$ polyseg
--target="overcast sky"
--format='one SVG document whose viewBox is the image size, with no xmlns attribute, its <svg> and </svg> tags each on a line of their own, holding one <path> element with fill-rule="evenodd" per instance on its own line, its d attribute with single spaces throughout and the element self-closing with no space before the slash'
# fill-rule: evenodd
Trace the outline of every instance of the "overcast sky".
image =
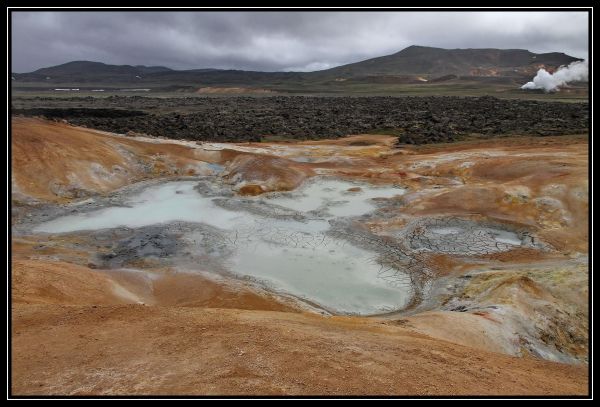
<svg viewBox="0 0 600 407">
<path fill-rule="evenodd" d="M 447 13 L 433 12 L 227 12 L 13 12 L 12 17 L 12 72 L 26 72 L 75 60 L 92 60 L 111 64 L 160 65 L 176 69 L 217 68 L 272 71 L 281 70 L 312 71 L 394 53 L 410 45 L 421 45 L 448 48 L 522 48 L 537 52 L 563 52 L 576 57 L 587 58 L 588 36 L 587 13 L 545 12 L 500 13 L 458 12 Z"/>
</svg>

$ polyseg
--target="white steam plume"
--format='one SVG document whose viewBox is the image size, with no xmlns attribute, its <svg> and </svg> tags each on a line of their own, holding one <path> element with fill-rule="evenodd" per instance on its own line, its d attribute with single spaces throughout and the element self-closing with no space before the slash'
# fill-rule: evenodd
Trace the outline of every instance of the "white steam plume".
<svg viewBox="0 0 600 407">
<path fill-rule="evenodd" d="M 550 73 L 543 68 L 539 70 L 531 82 L 529 82 L 522 86 L 521 89 L 542 89 L 546 92 L 550 92 L 557 91 L 559 87 L 564 85 L 569 82 L 580 81 L 588 82 L 588 64 L 587 59 L 583 61 L 576 61 L 570 64 L 566 67 L 562 66 L 553 74 Z"/>
</svg>

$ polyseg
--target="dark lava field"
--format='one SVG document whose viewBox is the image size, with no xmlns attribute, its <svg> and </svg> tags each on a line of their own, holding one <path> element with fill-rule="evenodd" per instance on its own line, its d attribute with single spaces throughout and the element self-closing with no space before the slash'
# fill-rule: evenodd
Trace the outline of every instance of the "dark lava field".
<svg viewBox="0 0 600 407">
<path fill-rule="evenodd" d="M 588 103 L 565 103 L 499 99 L 487 96 L 483 97 L 326 97 L 300 96 L 252 97 L 187 97 L 161 98 L 134 96 L 111 96 L 103 98 L 86 97 L 58 98 L 46 97 L 12 98 L 12 115 L 41 116 L 91 128 L 118 133 L 134 133 L 179 139 L 233 142 L 256 141 L 275 138 L 300 140 L 342 137 L 349 134 L 380 133 L 398 135 L 400 144 L 422 144 L 457 141 L 469 137 L 490 138 L 507 135 L 544 136 L 574 134 L 588 132 Z"/>
</svg>

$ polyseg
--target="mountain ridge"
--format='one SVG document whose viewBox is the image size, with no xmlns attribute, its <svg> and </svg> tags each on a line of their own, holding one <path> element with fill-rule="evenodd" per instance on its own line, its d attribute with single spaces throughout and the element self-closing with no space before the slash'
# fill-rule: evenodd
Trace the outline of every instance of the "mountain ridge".
<svg viewBox="0 0 600 407">
<path fill-rule="evenodd" d="M 187 84 L 258 85 L 292 80 L 302 82 L 361 80 L 365 78 L 391 77 L 393 81 L 424 82 L 450 76 L 467 78 L 490 77 L 520 79 L 532 76 L 538 69 L 543 68 L 552 71 L 559 67 L 581 59 L 558 52 L 537 54 L 523 49 L 474 48 L 458 49 L 448 49 L 413 45 L 393 54 L 373 58 L 319 71 L 305 72 L 295 72 L 275 71 L 271 72 L 208 68 L 177 70 L 162 66 L 126 65 L 113 65 L 92 61 L 73 61 L 27 73 L 13 73 L 13 82 L 82 83 L 170 83 Z"/>
</svg>

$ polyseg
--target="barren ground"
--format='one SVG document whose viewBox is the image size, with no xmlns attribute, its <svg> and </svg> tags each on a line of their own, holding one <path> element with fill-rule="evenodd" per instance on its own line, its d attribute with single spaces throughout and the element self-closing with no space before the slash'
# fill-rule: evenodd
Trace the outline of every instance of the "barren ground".
<svg viewBox="0 0 600 407">
<path fill-rule="evenodd" d="M 151 394 L 244 394 L 505 395 L 582 395 L 587 393 L 588 323 L 588 218 L 587 135 L 536 138 L 526 137 L 398 149 L 392 136 L 358 135 L 339 139 L 291 143 L 207 143 L 120 136 L 33 118 L 12 118 L 13 227 L 12 252 L 12 393 L 16 395 Z M 99 245 L 94 233 L 53 234 L 33 233 L 33 226 L 60 215 L 119 203 L 120 195 L 140 182 L 160 182 L 186 176 L 216 178 L 236 196 L 293 190 L 317 175 L 407 188 L 404 196 L 379 201 L 375 213 L 342 231 L 346 238 L 378 245 L 410 266 L 417 296 L 406 309 L 378 316 L 340 316 L 317 313 L 296 300 L 243 280 L 207 272 L 202 265 L 196 274 L 177 273 L 173 258 L 128 259 L 128 272 L 97 262 L 97 255 L 115 250 L 118 238 Z M 484 231 L 491 228 L 513 233 L 524 242 L 519 246 L 492 242 Z M 437 227 L 460 230 L 455 239 L 436 234 Z"/>
</svg>

